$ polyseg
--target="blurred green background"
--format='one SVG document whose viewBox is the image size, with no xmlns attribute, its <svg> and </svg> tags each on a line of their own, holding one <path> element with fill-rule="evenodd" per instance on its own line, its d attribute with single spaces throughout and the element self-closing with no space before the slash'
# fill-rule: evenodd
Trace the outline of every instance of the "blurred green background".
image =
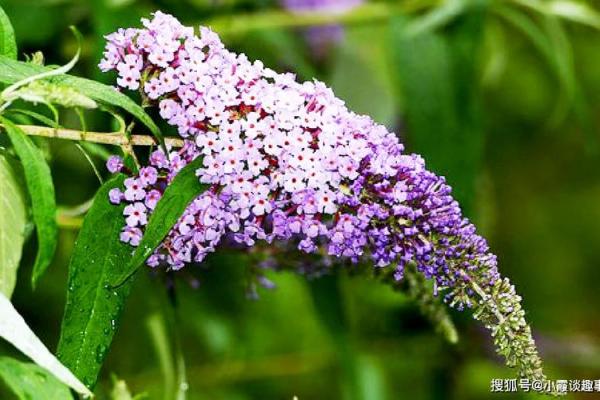
<svg viewBox="0 0 600 400">
<path fill-rule="evenodd" d="M 600 21 L 595 2 L 458 0 L 442 2 L 425 0 L 367 2 L 348 13 L 298 15 L 284 11 L 278 2 L 266 0 L 0 0 L 15 28 L 21 57 L 41 49 L 49 65 L 65 63 L 78 47 L 67 26 L 75 24 L 84 35 L 83 56 L 73 73 L 111 83 L 112 75 L 102 75 L 96 67 L 102 53 L 103 36 L 119 27 L 139 26 L 139 18 L 157 9 L 172 13 L 189 25 L 208 24 L 221 34 L 226 45 L 280 71 L 295 71 L 301 79 L 322 79 L 355 111 L 366 113 L 403 137 L 409 151 L 423 153 L 432 169 L 448 178 L 467 215 L 473 219 L 499 258 L 502 273 L 512 279 L 521 295 L 551 379 L 600 379 L 600 100 Z M 222 252 L 210 258 L 202 268 L 175 276 L 176 312 L 169 308 L 164 278 L 149 274 L 138 281 L 101 377 L 99 393 L 110 391 L 112 373 L 125 380 L 134 393 L 146 392 L 151 399 L 174 399 L 185 369 L 187 399 L 452 399 L 527 398 L 536 396 L 522 394 L 490 394 L 490 379 L 513 376 L 494 354 L 488 334 L 465 314 L 453 312 L 461 338 L 457 346 L 445 343 L 405 296 L 376 282 L 341 273 L 310 281 L 289 273 L 269 274 L 278 287 L 272 291 L 260 289 L 258 300 L 246 299 L 247 269 L 252 262 L 244 255 Z M 78 230 L 63 220 L 58 256 L 36 292 L 27 285 L 36 243 L 26 247 L 14 302 L 31 326 L 52 350 L 57 342 L 65 297 L 68 259 Z M 73 143 L 49 140 L 48 149 L 59 205 L 70 208 L 89 200 L 99 185 L 91 167 Z M 97 113 L 87 115 L 91 129 L 110 130 L 111 116 Z M 65 113 L 62 123 L 77 128 L 77 117 Z M 0 344 L 0 353 L 14 353 L 8 345 Z M 595 395 L 572 394 L 569 398 L 591 398 Z"/>
</svg>

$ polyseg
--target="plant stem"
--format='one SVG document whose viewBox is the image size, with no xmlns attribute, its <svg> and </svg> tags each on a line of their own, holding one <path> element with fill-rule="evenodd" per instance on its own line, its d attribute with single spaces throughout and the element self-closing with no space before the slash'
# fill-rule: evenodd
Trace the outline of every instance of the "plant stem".
<svg viewBox="0 0 600 400">
<path fill-rule="evenodd" d="M 128 145 L 135 146 L 152 146 L 157 145 L 155 138 L 148 135 L 132 135 L 129 139 L 119 132 L 112 132 L 108 133 L 98 132 L 85 132 L 71 129 L 55 128 L 33 125 L 18 125 L 27 135 L 44 137 L 80 141 L 98 143 L 119 146 L 124 146 Z M 183 147 L 183 140 L 176 138 L 165 138 L 166 145 L 173 147 Z"/>
<path fill-rule="evenodd" d="M 467 279 L 472 288 L 481 298 L 488 306 L 497 319 L 499 324 L 504 324 L 505 320 L 504 316 L 498 311 L 498 307 L 495 305 L 494 300 L 492 296 L 487 294 L 477 283 L 473 278 L 464 271 L 460 271 L 461 276 Z"/>
<path fill-rule="evenodd" d="M 66 230 L 79 230 L 83 223 L 83 218 L 78 216 L 69 216 L 62 213 L 58 213 L 56 218 L 59 228 Z"/>
<path fill-rule="evenodd" d="M 98 132 L 87 132 L 71 129 L 56 128 L 33 125 L 17 125 L 26 135 L 60 139 L 120 146 L 150 146 L 157 145 L 155 137 L 147 135 L 132 135 L 129 139 L 120 132 L 112 132 L 108 133 Z M 80 229 L 83 218 L 65 213 L 59 212 L 57 216 L 57 222 L 60 227 L 64 229 Z M 183 147 L 183 140 L 176 138 L 165 138 L 165 142 L 167 146 L 176 147 Z"/>
</svg>

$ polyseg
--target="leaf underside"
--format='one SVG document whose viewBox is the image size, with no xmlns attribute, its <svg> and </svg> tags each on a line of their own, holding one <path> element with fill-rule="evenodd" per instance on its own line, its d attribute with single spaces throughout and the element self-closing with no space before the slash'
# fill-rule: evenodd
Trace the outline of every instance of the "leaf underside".
<svg viewBox="0 0 600 400">
<path fill-rule="evenodd" d="M 27 218 L 24 197 L 17 179 L 13 168 L 6 157 L 0 153 L 0 182 L 2 182 L 2 190 L 0 190 L 0 290 L 5 296 L 10 297 L 14 289 L 17 275 L 17 271 L 21 257 Z"/>
<path fill-rule="evenodd" d="M 85 396 L 90 396 L 91 392 L 74 376 L 72 372 L 61 363 L 48 349 L 35 334 L 27 324 L 23 318 L 17 311 L 9 300 L 4 295 L 0 294 L 0 338 L 4 339 L 46 371 L 62 382 Z"/>
<path fill-rule="evenodd" d="M 22 163 L 26 182 L 31 200 L 33 219 L 36 226 L 38 245 L 38 252 L 33 270 L 32 281 L 34 285 L 43 274 L 52 261 L 56 248 L 58 232 L 56 221 L 56 209 L 55 194 L 50 169 L 45 160 L 43 154 L 26 135 L 23 131 L 6 118 L 0 117 L 14 148 Z"/>
</svg>

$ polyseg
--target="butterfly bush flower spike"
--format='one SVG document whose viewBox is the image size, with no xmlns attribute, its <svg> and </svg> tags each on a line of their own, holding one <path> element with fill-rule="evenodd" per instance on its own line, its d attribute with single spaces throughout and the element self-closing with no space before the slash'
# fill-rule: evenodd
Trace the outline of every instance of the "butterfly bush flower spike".
<svg viewBox="0 0 600 400">
<path fill-rule="evenodd" d="M 498 273 L 496 257 L 463 214 L 444 178 L 428 171 L 421 156 L 406 153 L 397 136 L 368 117 L 353 113 L 320 81 L 297 82 L 294 75 L 277 73 L 258 62 L 228 51 L 215 33 L 203 26 L 198 36 L 171 16 L 157 11 L 151 19 L 142 19 L 143 28 L 122 29 L 109 35 L 100 69 L 116 71 L 120 88 L 139 90 L 145 103 L 156 107 L 161 117 L 185 140 L 182 149 L 170 149 L 168 156 L 159 149 L 150 156 L 149 165 L 127 179 L 123 189 L 111 192 L 110 202 L 125 204 L 122 240 L 134 246 L 138 245 L 152 210 L 179 170 L 198 157 L 203 157 L 203 167 L 197 170 L 198 179 L 211 187 L 191 203 L 174 227 L 147 262 L 151 267 L 177 270 L 201 261 L 226 241 L 248 248 L 259 242 L 292 243 L 301 252 L 348 260 L 352 262 L 371 261 L 375 268 L 393 270 L 396 280 L 402 280 L 405 267 L 409 265 L 434 282 L 435 288 L 448 304 L 458 309 L 473 308 L 474 316 L 491 331 L 498 350 L 522 377 L 545 380 L 537 350 L 514 287 Z M 111 158 L 107 164 L 110 171 L 122 170 L 122 161 Z"/>
</svg>

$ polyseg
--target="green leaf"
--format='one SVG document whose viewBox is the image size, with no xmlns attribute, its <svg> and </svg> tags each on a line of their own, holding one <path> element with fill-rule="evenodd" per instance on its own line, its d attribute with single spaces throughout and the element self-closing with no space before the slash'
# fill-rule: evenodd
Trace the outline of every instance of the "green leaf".
<svg viewBox="0 0 600 400">
<path fill-rule="evenodd" d="M 402 95 L 403 113 L 406 121 L 409 149 L 423 155 L 430 169 L 438 174 L 446 176 L 453 189 L 453 194 L 469 216 L 476 180 L 482 159 L 483 145 L 483 133 L 477 83 L 478 79 L 476 75 L 482 23 L 481 14 L 474 8 L 466 15 L 460 17 L 444 35 L 432 32 L 415 35 L 406 30 L 412 25 L 403 19 L 397 18 L 392 23 L 392 44 L 397 68 L 398 86 Z"/>
<path fill-rule="evenodd" d="M 34 286 L 50 264 L 55 253 L 58 231 L 56 220 L 56 205 L 51 173 L 42 153 L 19 127 L 6 118 L 0 117 L 2 123 L 23 165 L 24 173 L 31 200 L 33 218 L 36 227 L 38 242 L 38 252 L 33 270 L 32 282 Z"/>
<path fill-rule="evenodd" d="M 293 31 L 282 29 L 269 29 L 250 32 L 240 44 L 241 48 L 239 50 L 247 54 L 251 54 L 255 57 L 260 59 L 266 65 L 280 65 L 293 67 L 294 72 L 301 78 L 306 79 L 311 79 L 317 75 L 317 71 L 307 58 L 306 52 L 303 48 L 304 44 L 304 38 Z"/>
<path fill-rule="evenodd" d="M 40 113 L 25 109 L 11 108 L 5 111 L 15 114 L 21 114 L 50 127 L 56 128 L 60 128 L 61 126 L 55 122 L 55 121 Z"/>
<path fill-rule="evenodd" d="M 62 84 L 52 83 L 45 81 L 34 81 L 29 84 L 12 91 L 5 96 L 2 96 L 2 100 L 9 102 L 19 99 L 37 104 L 38 103 L 60 105 L 69 108 L 80 107 L 90 109 L 97 108 L 97 103 L 89 97 L 82 94 L 77 90 L 71 87 Z"/>
<path fill-rule="evenodd" d="M 53 376 L 87 398 L 93 394 L 77 379 L 69 369 L 59 362 L 34 333 L 8 299 L 4 295 L 0 293 L 0 337 L 7 341 L 41 367 L 53 374 Z"/>
<path fill-rule="evenodd" d="M 48 79 L 55 76 L 65 74 L 72 69 L 79 59 L 81 47 L 80 48 L 81 36 L 80 34 L 74 27 L 70 27 L 75 35 L 78 42 L 78 49 L 76 53 L 68 63 L 57 68 L 43 69 L 43 71 L 37 74 L 33 74 L 25 78 L 14 83 L 3 90 L 0 96 L 0 98 L 3 102 L 2 109 L 3 109 L 9 106 L 13 100 L 20 97 L 14 97 L 14 93 L 19 89 L 32 84 L 43 79 Z M 50 102 L 45 102 L 39 93 L 41 88 L 36 89 L 34 86 L 33 90 L 21 97 L 25 100 L 36 102 L 41 101 L 50 104 Z M 33 64 L 29 63 L 29 65 L 37 65 Z M 14 98 L 11 99 L 11 94 Z"/>
<path fill-rule="evenodd" d="M 377 122 L 391 127 L 396 123 L 397 113 L 396 99 L 391 77 L 395 71 L 389 68 L 391 64 L 388 47 L 385 39 L 389 34 L 388 25 L 368 25 L 366 26 L 354 26 L 346 29 L 345 34 L 347 38 L 337 48 L 328 81 L 336 94 L 345 101 L 349 108 L 358 113 L 369 115 Z"/>
<path fill-rule="evenodd" d="M 127 96 L 117 91 L 112 87 L 98 82 L 66 74 L 61 74 L 47 79 L 50 82 L 61 84 L 72 88 L 98 102 L 109 105 L 122 108 L 134 116 L 148 128 L 160 144 L 164 147 L 164 139 L 158 127 L 143 109 Z M 50 68 L 12 60 L 10 58 L 0 55 L 0 83 L 12 84 L 32 76 L 52 70 Z"/>
<path fill-rule="evenodd" d="M 579 2 L 564 0 L 559 0 L 553 1 L 547 3 L 548 11 L 552 14 L 572 21 L 590 26 L 596 29 L 600 29 L 600 13 L 588 4 L 583 2 Z"/>
<path fill-rule="evenodd" d="M 24 194 L 23 194 L 13 168 L 6 157 L 0 153 L 0 182 L 2 182 L 2 190 L 0 190 L 0 292 L 10 297 L 15 287 L 17 272 L 22 253 L 22 248 L 25 238 L 25 230 L 27 219 Z"/>
<path fill-rule="evenodd" d="M 548 120 L 549 127 L 556 127 L 568 117 L 568 113 L 572 111 L 580 123 L 587 142 L 586 151 L 593 153 L 598 151 L 598 139 L 590 116 L 591 110 L 576 72 L 572 44 L 568 37 L 566 32 L 559 19 L 551 13 L 545 13 L 542 20 L 543 25 L 539 26 L 525 13 L 517 9 L 506 7 L 498 7 L 494 10 L 505 20 L 527 37 L 539 53 L 543 56 L 555 75 L 560 85 L 556 95 L 556 105 Z"/>
<path fill-rule="evenodd" d="M 3 55 L 12 59 L 17 59 L 17 48 L 14 31 L 10 20 L 0 5 L 0 55 Z"/>
<path fill-rule="evenodd" d="M 443 2 L 421 17 L 414 19 L 406 28 L 406 35 L 410 36 L 414 36 L 434 31 L 451 22 L 461 14 L 466 11 L 467 8 L 481 2 L 481 0 L 474 1 L 472 0 L 451 0 Z"/>
<path fill-rule="evenodd" d="M 556 96 L 556 108 L 551 117 L 551 125 L 555 125 L 563 120 L 573 102 L 576 95 L 578 83 L 575 74 L 572 51 L 571 47 L 559 22 L 549 15 L 544 18 L 546 30 L 539 26 L 525 13 L 517 9 L 506 7 L 498 7 L 495 12 L 522 33 L 545 59 L 560 84 L 560 89 Z"/>
<path fill-rule="evenodd" d="M 133 256 L 127 266 L 112 284 L 116 286 L 120 285 L 136 272 L 137 270 L 159 245 L 181 216 L 189 204 L 209 187 L 200 183 L 195 171 L 202 166 L 202 157 L 198 157 L 182 169 L 168 186 L 151 215 L 143 237 Z"/>
<path fill-rule="evenodd" d="M 567 0 L 542 1 L 536 0 L 512 0 L 516 3 L 546 15 L 556 16 L 567 20 L 589 26 L 596 29 L 600 29 L 600 13 L 587 3 L 583 2 Z"/>
<path fill-rule="evenodd" d="M 344 298 L 343 276 L 339 274 L 322 276 L 317 279 L 308 281 L 308 285 L 311 293 L 315 311 L 323 327 L 327 332 L 334 346 L 339 361 L 343 398 L 351 400 L 378 398 L 379 397 L 361 397 L 366 389 L 365 381 L 361 379 L 362 365 L 358 363 L 357 350 L 352 342 L 350 334 L 351 328 Z"/>
<path fill-rule="evenodd" d="M 122 186 L 125 176 L 117 175 L 103 185 L 96 195 L 92 206 L 86 216 L 76 242 L 69 266 L 67 302 L 63 319 L 58 349 L 59 358 L 90 388 L 94 386 L 99 372 L 107 353 L 117 328 L 124 304 L 129 294 L 132 281 L 118 288 L 110 288 L 109 282 L 120 274 L 123 267 L 131 257 L 131 246 L 120 241 L 119 236 L 124 225 L 123 212 L 124 205 L 117 206 L 110 203 L 108 193 L 113 188 Z"/>
<path fill-rule="evenodd" d="M 9 357 L 0 357 L 0 376 L 15 395 L 21 400 L 43 399 L 46 400 L 64 400 L 73 398 L 68 387 L 46 371 L 46 370 L 32 363 L 22 362 Z"/>
</svg>

